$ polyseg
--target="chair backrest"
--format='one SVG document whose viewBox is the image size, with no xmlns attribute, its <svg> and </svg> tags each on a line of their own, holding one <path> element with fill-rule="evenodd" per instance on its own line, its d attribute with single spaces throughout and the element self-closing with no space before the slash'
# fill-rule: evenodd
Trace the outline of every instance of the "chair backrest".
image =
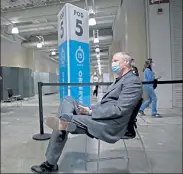
<svg viewBox="0 0 183 174">
<path fill-rule="evenodd" d="M 10 88 L 7 89 L 8 93 L 8 98 L 11 98 L 13 95 L 13 90 Z"/>
<path fill-rule="evenodd" d="M 137 120 L 136 118 L 137 116 L 143 101 L 143 98 L 140 99 L 140 100 L 134 109 L 134 110 L 131 116 L 130 121 L 129 121 L 127 130 L 130 132 L 133 132 L 134 131 L 134 127 L 137 128 L 136 124 Z"/>
</svg>

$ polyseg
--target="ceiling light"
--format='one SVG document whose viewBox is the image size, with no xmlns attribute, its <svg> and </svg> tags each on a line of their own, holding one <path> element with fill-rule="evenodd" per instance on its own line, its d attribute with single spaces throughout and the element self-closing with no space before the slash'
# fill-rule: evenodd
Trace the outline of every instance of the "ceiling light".
<svg viewBox="0 0 183 174">
<path fill-rule="evenodd" d="M 95 26 L 96 24 L 96 19 L 92 17 L 92 18 L 89 19 L 89 26 Z"/>
<path fill-rule="evenodd" d="M 97 48 L 96 47 L 95 52 L 100 52 L 100 50 L 101 49 Z"/>
<path fill-rule="evenodd" d="M 18 28 L 17 27 L 13 27 L 11 31 L 12 34 L 18 34 L 19 32 Z"/>
<path fill-rule="evenodd" d="M 43 44 L 42 46 L 42 43 L 37 43 L 37 48 L 42 48 Z"/>
<path fill-rule="evenodd" d="M 98 38 L 94 38 L 94 43 L 99 43 L 99 39 Z"/>
<path fill-rule="evenodd" d="M 98 54 L 95 56 L 99 59 L 100 58 L 100 54 Z"/>
<path fill-rule="evenodd" d="M 56 54 L 55 50 L 54 52 L 53 50 L 51 53 L 52 56 L 55 56 Z"/>
</svg>

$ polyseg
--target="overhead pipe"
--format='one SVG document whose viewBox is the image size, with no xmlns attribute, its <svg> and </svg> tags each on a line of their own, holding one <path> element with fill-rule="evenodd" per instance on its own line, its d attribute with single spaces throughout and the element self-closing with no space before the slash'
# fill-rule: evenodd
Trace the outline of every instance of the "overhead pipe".
<svg viewBox="0 0 183 174">
<path fill-rule="evenodd" d="M 66 1 L 62 2 L 63 1 L 54 2 L 46 4 L 45 3 L 41 4 L 39 2 L 39 5 L 37 4 L 34 5 L 34 4 L 30 6 L 14 8 L 10 8 L 3 10 L 5 9 L 1 10 L 3 13 L 20 11 L 31 9 L 36 8 L 44 8 L 46 6 L 52 6 L 61 4 L 70 3 L 76 2 L 80 2 L 80 0 L 70 0 Z"/>
<path fill-rule="evenodd" d="M 59 56 L 58 55 L 54 56 L 50 55 L 50 58 L 53 58 L 57 60 L 59 59 Z"/>
<path fill-rule="evenodd" d="M 104 53 L 100 53 L 101 60 L 100 61 L 104 63 L 104 62 L 106 63 L 109 61 L 105 59 L 103 59 L 104 57 L 108 58 L 108 52 L 102 52 Z M 91 59 L 91 63 L 93 63 L 97 62 L 97 60 L 96 55 L 97 54 L 93 53 L 91 54 L 90 55 Z M 50 57 L 55 59 L 59 59 L 59 56 L 58 55 L 54 56 L 50 55 Z M 95 57 L 96 59 L 92 59 Z"/>
<path fill-rule="evenodd" d="M 21 43 L 22 47 L 28 48 L 32 48 L 37 47 L 38 42 L 23 42 Z M 44 46 L 47 46 L 58 45 L 58 41 L 56 40 L 51 40 L 49 41 L 44 41 Z"/>
<path fill-rule="evenodd" d="M 111 36 L 113 35 L 108 35 L 106 36 L 99 36 L 99 43 L 104 41 L 108 41 L 112 42 L 113 37 Z M 94 38 L 95 37 L 90 37 L 89 40 L 91 42 L 93 42 Z"/>
<path fill-rule="evenodd" d="M 108 52 L 102 52 L 102 53 L 100 53 L 100 57 L 108 57 Z M 57 59 L 60 57 L 57 55 L 55 56 L 50 55 L 50 57 Z M 90 57 L 96 57 L 96 54 L 95 53 L 90 54 Z M 92 62 L 95 61 L 95 59 L 91 59 Z M 101 60 L 101 61 L 105 61 L 105 60 Z M 96 59 L 97 60 L 97 59 Z"/>
<path fill-rule="evenodd" d="M 27 42 L 23 41 L 21 45 L 23 46 L 21 47 L 30 48 L 34 48 L 35 47 L 36 49 L 37 45 L 38 42 Z M 99 36 L 99 41 L 102 42 L 112 42 L 112 36 L 110 35 L 106 36 Z M 49 46 L 58 45 L 58 40 L 52 40 L 48 41 L 44 41 L 44 46 Z M 93 41 L 93 37 L 92 36 L 89 40 L 91 43 L 92 45 Z"/>
<path fill-rule="evenodd" d="M 1 18 L 8 22 L 9 22 L 10 25 L 14 27 L 14 24 L 8 19 L 3 16 L 1 16 Z M 14 35 L 20 38 L 20 39 L 25 41 L 26 39 L 18 34 Z"/>
<path fill-rule="evenodd" d="M 98 64 L 94 65 L 93 65 L 90 67 L 97 68 L 98 66 Z M 108 65 L 101 65 L 101 67 L 108 67 Z"/>
<path fill-rule="evenodd" d="M 41 27 L 33 28 L 19 29 L 19 33 L 33 32 L 36 31 L 48 30 L 57 29 L 53 26 L 45 26 Z"/>
<path fill-rule="evenodd" d="M 55 60 L 57 59 L 51 58 L 49 59 L 57 63 L 59 63 L 59 61 Z"/>
<path fill-rule="evenodd" d="M 99 61 L 102 63 L 107 63 L 108 65 L 109 62 L 109 60 L 103 59 L 102 59 Z M 91 64 L 96 63 L 97 63 L 98 60 L 96 59 L 92 59 L 90 60 Z"/>
<path fill-rule="evenodd" d="M 109 56 L 102 56 L 101 55 L 100 60 L 108 60 Z M 95 55 L 95 57 L 91 57 L 90 55 L 90 61 L 98 60 L 97 59 Z"/>
<path fill-rule="evenodd" d="M 90 44 L 90 49 L 94 50 L 97 46 L 98 47 L 104 49 L 108 49 L 108 48 L 111 44 L 112 41 L 107 41 L 106 39 L 105 43 L 103 42 L 101 42 L 98 44 L 97 45 L 93 43 Z"/>
<path fill-rule="evenodd" d="M 26 41 L 28 39 L 26 39 L 20 35 L 14 35 L 17 37 L 21 39 L 22 40 Z"/>
<path fill-rule="evenodd" d="M 22 25 L 18 27 L 20 31 L 22 29 L 36 28 L 50 26 L 57 25 L 57 24 L 56 20 L 55 22 L 48 22 L 35 24 L 23 25 Z"/>
<path fill-rule="evenodd" d="M 90 44 L 90 51 L 92 52 L 93 51 L 94 52 L 97 46 L 98 48 L 99 46 L 100 50 L 108 50 L 108 49 L 111 44 L 110 42 L 104 42 L 106 43 L 102 43 L 95 45 L 97 44 Z M 51 50 L 55 50 L 56 53 L 58 53 L 58 47 L 57 47 L 53 45 L 52 47 L 45 48 L 39 49 L 39 51 L 46 52 L 50 52 Z"/>
<path fill-rule="evenodd" d="M 100 28 L 98 27 L 102 28 L 102 25 L 108 25 L 106 26 L 111 27 L 113 23 L 113 20 L 112 19 L 108 19 L 102 20 L 100 21 L 95 18 L 97 22 L 98 23 L 94 26 L 92 27 L 95 28 Z"/>
<path fill-rule="evenodd" d="M 55 22 L 48 22 L 35 24 L 23 25 L 22 25 L 18 27 L 20 31 L 22 29 L 36 28 L 49 26 L 53 26 L 57 25 L 57 21 L 53 21 Z M 110 23 L 114 20 L 110 18 L 112 17 L 113 18 L 115 17 L 112 15 L 110 16 L 106 16 L 96 17 L 96 20 L 98 20 L 97 23 L 102 24 L 106 23 Z"/>
<path fill-rule="evenodd" d="M 106 63 L 104 63 L 100 62 L 100 65 L 103 66 L 107 66 L 108 67 L 109 66 L 108 62 Z M 99 64 L 97 63 L 99 62 L 94 62 L 96 63 L 91 63 L 90 66 L 93 67 Z"/>
<path fill-rule="evenodd" d="M 56 25 L 57 27 L 57 21 L 53 21 L 55 22 L 48 22 L 35 24 L 31 24 L 18 26 L 19 31 L 20 30 L 23 29 L 36 28 L 50 26 L 54 26 Z M 97 25 L 99 24 L 112 23 L 114 18 L 115 18 L 115 15 L 110 15 L 106 16 L 99 16 L 97 17 L 96 15 L 95 19 L 97 20 Z M 34 20 L 39 20 L 39 18 L 35 18 Z M 27 20 L 21 22 L 29 22 L 29 20 L 25 21 Z M 8 21 L 9 24 L 12 24 L 11 21 Z M 7 21 L 3 16 L 2 18 Z"/>
<path fill-rule="evenodd" d="M 26 25 L 18 27 L 19 31 L 19 33 L 23 33 L 30 32 L 39 31 L 46 30 L 57 29 L 57 22 L 48 22 L 50 23 L 34 24 Z M 107 20 L 103 20 L 97 21 L 97 25 L 93 28 L 100 28 L 101 26 L 106 24 L 107 25 L 112 25 L 113 21 L 114 20 L 109 19 L 105 19 Z"/>
<path fill-rule="evenodd" d="M 101 52 L 100 55 L 100 57 L 105 57 L 109 56 L 108 52 Z M 91 52 L 90 57 L 96 57 L 96 53 L 92 53 Z"/>
<path fill-rule="evenodd" d="M 1 37 L 8 41 L 12 42 L 13 43 L 17 42 L 16 41 L 11 39 L 7 37 L 2 34 L 1 33 Z"/>
</svg>

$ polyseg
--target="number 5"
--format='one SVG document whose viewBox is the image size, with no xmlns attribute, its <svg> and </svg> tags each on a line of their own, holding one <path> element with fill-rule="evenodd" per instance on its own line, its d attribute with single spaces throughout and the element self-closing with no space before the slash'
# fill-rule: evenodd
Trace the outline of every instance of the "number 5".
<svg viewBox="0 0 183 174">
<path fill-rule="evenodd" d="M 78 27 L 79 31 L 76 30 L 75 32 L 77 36 L 82 36 L 83 34 L 83 29 L 81 25 L 82 25 L 82 21 L 78 19 L 76 19 L 76 27 L 77 29 Z"/>
<path fill-rule="evenodd" d="M 60 34 L 61 40 L 63 38 L 64 34 L 63 21 L 61 23 L 61 36 Z"/>
</svg>

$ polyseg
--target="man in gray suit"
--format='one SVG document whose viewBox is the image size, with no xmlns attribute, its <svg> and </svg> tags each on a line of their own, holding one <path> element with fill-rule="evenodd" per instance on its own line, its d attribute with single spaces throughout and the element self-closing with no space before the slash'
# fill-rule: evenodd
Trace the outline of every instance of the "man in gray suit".
<svg viewBox="0 0 183 174">
<path fill-rule="evenodd" d="M 59 113 L 58 117 L 47 117 L 44 122 L 51 128 L 53 129 L 52 135 L 47 149 L 46 156 L 47 160 L 40 165 L 32 166 L 32 171 L 38 173 L 43 173 L 54 172 L 58 171 L 58 167 L 57 163 L 62 152 L 68 136 L 68 133 L 77 134 L 86 134 L 109 143 L 115 143 L 123 137 L 127 131 L 127 126 L 133 111 L 136 106 L 142 97 L 142 84 L 139 78 L 133 73 L 131 64 L 133 60 L 129 55 L 123 52 L 119 52 L 114 55 L 112 61 L 112 71 L 118 76 L 115 81 L 108 89 L 106 93 L 103 97 L 100 103 L 93 106 L 89 107 L 84 106 L 71 97 L 64 97 L 60 105 L 59 109 Z"/>
</svg>

